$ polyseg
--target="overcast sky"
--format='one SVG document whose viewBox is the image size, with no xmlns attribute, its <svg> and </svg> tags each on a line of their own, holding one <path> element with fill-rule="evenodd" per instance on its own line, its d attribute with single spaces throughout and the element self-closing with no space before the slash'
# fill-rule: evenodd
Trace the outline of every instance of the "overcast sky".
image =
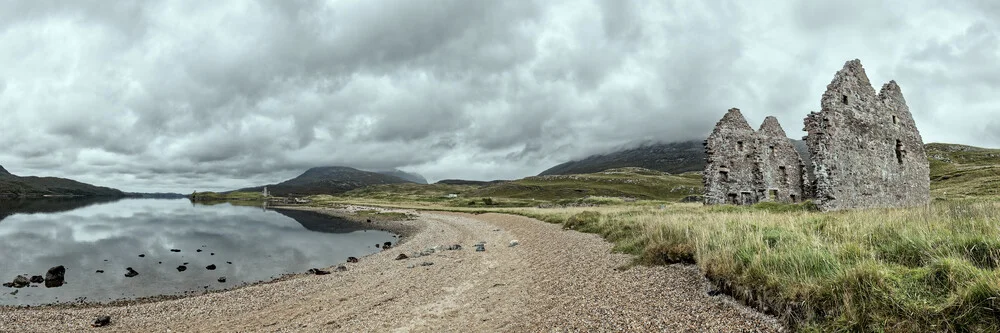
<svg viewBox="0 0 1000 333">
<path fill-rule="evenodd" d="M 322 1 L 3 1 L 0 17 L 0 164 L 14 174 L 60 176 L 130 191 L 222 190 L 282 181 L 314 166 L 341 165 L 369 169 L 401 168 L 431 179 L 511 179 L 532 175 L 561 162 L 640 142 L 703 139 L 729 107 L 739 107 L 755 127 L 768 115 L 776 115 L 792 138 L 802 137 L 802 118 L 817 109 L 825 87 L 847 59 L 861 59 L 876 89 L 892 78 L 899 83 L 926 142 L 948 142 L 1000 148 L 1000 2 L 989 0 L 943 2 L 938 0 L 874 1 L 549 1 L 395 0 Z"/>
</svg>

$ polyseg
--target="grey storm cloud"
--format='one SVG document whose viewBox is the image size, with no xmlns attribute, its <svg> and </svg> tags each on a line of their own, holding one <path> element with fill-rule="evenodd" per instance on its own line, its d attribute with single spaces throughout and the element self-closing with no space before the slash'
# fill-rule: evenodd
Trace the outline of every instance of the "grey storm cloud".
<svg viewBox="0 0 1000 333">
<path fill-rule="evenodd" d="M 702 139 L 728 107 L 740 107 L 751 122 L 760 123 L 768 114 L 777 116 L 791 137 L 800 136 L 803 116 L 819 107 L 819 98 L 833 74 L 849 59 L 860 58 L 876 86 L 894 78 L 901 86 L 926 140 L 1000 147 L 996 116 L 1000 101 L 1000 7 L 994 1 L 979 0 L 948 4 L 932 1 L 773 1 L 765 4 L 736 1 L 483 1 L 443 0 L 299 1 L 33 1 L 9 1 L 0 12 L 0 165 L 17 174 L 61 176 L 132 191 L 221 190 L 281 181 L 314 166 L 342 165 L 368 169 L 402 168 L 431 178 L 508 179 L 532 175 L 560 162 L 646 142 Z"/>
</svg>

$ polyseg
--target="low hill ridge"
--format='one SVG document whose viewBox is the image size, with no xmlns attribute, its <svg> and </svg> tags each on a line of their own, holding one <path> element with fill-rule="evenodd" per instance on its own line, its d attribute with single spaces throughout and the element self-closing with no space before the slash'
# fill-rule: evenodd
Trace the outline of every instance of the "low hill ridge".
<svg viewBox="0 0 1000 333">
<path fill-rule="evenodd" d="M 0 198 L 23 197 L 68 196 L 91 196 L 114 197 L 123 197 L 124 193 L 119 190 L 113 188 L 97 186 L 80 182 L 70 179 L 51 177 L 41 177 L 31 176 L 21 177 L 12 174 L 0 165 Z"/>
<path fill-rule="evenodd" d="M 310 168 L 302 174 L 296 177 L 277 184 L 266 185 L 269 192 L 274 195 L 284 196 L 288 195 L 297 196 L 324 194 L 337 194 L 373 185 L 407 183 L 413 182 L 394 176 L 373 172 L 365 171 L 349 167 L 339 166 L 327 166 Z M 241 192 L 261 192 L 265 186 L 260 186 L 237 190 Z"/>
</svg>

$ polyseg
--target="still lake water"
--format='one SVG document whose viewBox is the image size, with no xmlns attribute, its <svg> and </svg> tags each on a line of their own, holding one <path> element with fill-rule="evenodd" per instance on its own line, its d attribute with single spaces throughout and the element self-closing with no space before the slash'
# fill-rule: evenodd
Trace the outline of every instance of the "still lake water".
<svg viewBox="0 0 1000 333">
<path fill-rule="evenodd" d="M 97 302 L 229 288 L 246 283 L 270 280 L 287 273 L 301 273 L 313 267 L 324 268 L 344 262 L 348 256 L 360 257 L 380 251 L 375 244 L 397 241 L 392 233 L 376 230 L 366 230 L 367 226 L 310 212 L 274 210 L 225 204 L 208 206 L 193 204 L 187 200 L 127 199 L 110 202 L 71 200 L 53 200 L 18 202 L 0 202 L 0 282 L 12 282 L 17 275 L 44 275 L 49 268 L 60 265 L 66 266 L 66 285 L 56 288 L 46 288 L 42 285 L 17 289 L 0 287 L 0 305 L 34 305 L 83 300 Z M 131 267 L 140 274 L 131 278 L 125 277 L 126 267 Z M 187 269 L 180 273 L 177 268 L 185 263 Z M 207 270 L 208 265 L 216 265 L 216 270 Z M 218 282 L 219 277 L 226 277 L 226 283 Z"/>
</svg>

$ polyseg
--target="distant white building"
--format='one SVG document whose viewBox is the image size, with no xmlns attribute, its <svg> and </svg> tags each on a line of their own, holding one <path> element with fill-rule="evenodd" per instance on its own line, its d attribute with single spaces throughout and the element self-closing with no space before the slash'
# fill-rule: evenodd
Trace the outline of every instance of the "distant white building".
<svg viewBox="0 0 1000 333">
<path fill-rule="evenodd" d="M 266 186 L 265 186 L 262 193 L 263 197 L 265 197 L 265 198 L 269 196 L 268 190 Z"/>
<path fill-rule="evenodd" d="M 446 197 L 449 198 L 457 198 L 458 196 L 458 194 L 447 194 Z"/>
</svg>

